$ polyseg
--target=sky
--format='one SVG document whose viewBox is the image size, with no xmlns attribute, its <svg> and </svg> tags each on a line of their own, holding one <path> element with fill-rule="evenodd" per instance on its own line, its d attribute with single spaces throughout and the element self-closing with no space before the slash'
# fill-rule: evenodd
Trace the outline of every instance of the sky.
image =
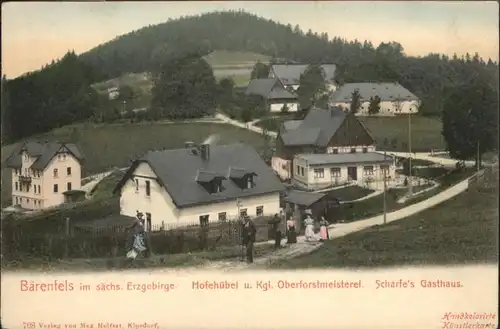
<svg viewBox="0 0 500 329">
<path fill-rule="evenodd" d="M 292 2 L 256 1 L 247 2 L 231 1 L 218 2 L 214 1 L 200 2 L 189 1 L 167 2 L 8 2 L 2 4 L 2 73 L 11 79 L 26 72 L 36 70 L 53 59 L 59 58 L 69 50 L 81 53 L 118 36 L 148 25 L 158 24 L 171 19 L 214 11 L 242 9 L 246 11 L 284 24 L 299 25 L 304 31 L 327 32 L 330 38 L 336 36 L 351 40 L 369 40 L 376 46 L 381 42 L 396 41 L 402 44 L 407 55 L 425 55 L 429 53 L 461 54 L 478 52 L 481 57 L 498 61 L 499 53 L 499 6 L 496 1 L 438 2 L 355 1 L 351 2 L 333 1 L 296 1 Z"/>
</svg>

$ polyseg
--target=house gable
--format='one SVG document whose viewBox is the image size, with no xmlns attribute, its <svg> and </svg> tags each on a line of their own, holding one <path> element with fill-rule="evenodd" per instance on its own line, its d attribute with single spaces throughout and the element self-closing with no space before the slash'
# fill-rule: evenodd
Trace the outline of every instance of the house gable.
<svg viewBox="0 0 500 329">
<path fill-rule="evenodd" d="M 366 145 L 374 145 L 374 140 L 365 127 L 361 123 L 353 114 L 349 114 L 343 122 L 329 141 L 328 146 L 333 147 L 333 146 Z"/>
</svg>

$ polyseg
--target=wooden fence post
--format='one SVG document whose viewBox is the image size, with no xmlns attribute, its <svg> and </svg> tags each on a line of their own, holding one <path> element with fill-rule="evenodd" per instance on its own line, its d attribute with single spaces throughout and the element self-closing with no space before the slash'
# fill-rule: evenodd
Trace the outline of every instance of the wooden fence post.
<svg viewBox="0 0 500 329">
<path fill-rule="evenodd" d="M 64 258 L 67 258 L 68 256 L 68 244 L 69 238 L 71 234 L 70 218 L 66 216 L 65 221 L 65 243 Z"/>
</svg>

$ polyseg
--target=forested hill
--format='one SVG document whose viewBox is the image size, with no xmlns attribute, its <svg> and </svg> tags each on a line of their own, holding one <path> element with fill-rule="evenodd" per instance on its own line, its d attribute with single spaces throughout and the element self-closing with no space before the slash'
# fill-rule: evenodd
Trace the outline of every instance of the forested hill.
<svg viewBox="0 0 500 329">
<path fill-rule="evenodd" d="M 347 41 L 342 38 L 302 31 L 299 26 L 284 25 L 244 12 L 215 12 L 196 16 L 186 17 L 153 26 L 149 26 L 114 39 L 78 56 L 72 53 L 38 71 L 2 83 L 2 112 L 3 144 L 73 122 L 90 118 L 99 101 L 89 85 L 95 82 L 119 76 L 125 73 L 134 73 L 154 70 L 160 63 L 173 54 L 178 56 L 196 49 L 206 53 L 212 50 L 248 51 L 294 62 L 307 63 L 323 62 L 338 64 L 338 82 L 386 81 L 397 81 L 423 99 L 422 112 L 438 114 L 451 91 L 464 84 L 471 83 L 472 78 L 485 78 L 498 88 L 498 65 L 489 60 L 482 60 L 478 54 L 461 58 L 432 55 L 421 58 L 405 56 L 403 47 L 397 42 L 383 43 L 374 47 L 370 42 Z"/>
</svg>

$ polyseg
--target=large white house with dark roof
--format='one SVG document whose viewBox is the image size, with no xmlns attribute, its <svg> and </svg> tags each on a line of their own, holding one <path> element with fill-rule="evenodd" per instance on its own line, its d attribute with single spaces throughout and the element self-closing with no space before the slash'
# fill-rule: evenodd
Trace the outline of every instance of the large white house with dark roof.
<svg viewBox="0 0 500 329">
<path fill-rule="evenodd" d="M 359 115 L 369 115 L 369 108 L 370 100 L 378 96 L 380 99 L 380 110 L 378 115 L 384 115 L 388 116 L 402 114 L 417 113 L 420 105 L 420 99 L 398 83 L 347 83 L 338 88 L 332 96 L 330 101 L 330 105 L 340 107 L 345 110 L 350 111 L 353 91 L 358 90 L 361 100 L 361 105 L 356 114 Z"/>
<path fill-rule="evenodd" d="M 275 78 L 279 79 L 285 88 L 289 89 L 293 89 L 295 91 L 299 88 L 300 84 L 300 76 L 305 72 L 309 65 L 305 64 L 276 64 L 271 66 L 269 74 L 269 78 Z M 335 75 L 336 71 L 336 64 L 323 64 L 319 66 L 323 69 L 325 78 L 326 86 L 328 90 L 333 92 L 337 87 L 336 79 Z"/>
<path fill-rule="evenodd" d="M 298 100 L 296 95 L 286 90 L 278 79 L 274 78 L 261 78 L 251 80 L 245 92 L 246 95 L 256 95 L 260 96 L 264 99 L 266 106 L 270 112 L 298 112 Z"/>
<path fill-rule="evenodd" d="M 202 225 L 212 222 L 231 220 L 246 216 L 255 217 L 273 215 L 280 212 L 280 194 L 285 189 L 279 179 L 252 147 L 242 144 L 220 145 L 203 144 L 198 147 L 191 143 L 186 143 L 186 148 L 150 152 L 133 163 L 116 187 L 114 192 L 120 194 L 120 203 L 121 215 L 134 217 L 138 211 L 145 214 L 147 227 L 153 230 L 159 229 L 164 225 L 177 226 L 198 224 Z"/>
<path fill-rule="evenodd" d="M 46 208 L 56 206 L 65 202 L 65 193 L 69 191 L 79 190 L 81 187 L 81 176 L 84 157 L 76 145 L 53 142 L 46 142 L 42 143 L 31 141 L 19 145 L 13 152 L 6 161 L 5 166 L 12 169 L 12 201 L 14 206 L 19 206 L 24 209 L 37 210 Z"/>
<path fill-rule="evenodd" d="M 276 144 L 276 153 L 272 160 L 272 167 L 279 176 L 297 186 L 309 190 L 314 190 L 349 183 L 361 185 L 368 185 L 384 179 L 384 175 L 389 180 L 395 177 L 395 165 L 393 157 L 385 156 L 376 152 L 375 141 L 360 121 L 352 113 L 345 113 L 341 108 L 323 109 L 312 108 L 303 120 L 292 120 L 284 122 L 278 134 Z"/>
</svg>

